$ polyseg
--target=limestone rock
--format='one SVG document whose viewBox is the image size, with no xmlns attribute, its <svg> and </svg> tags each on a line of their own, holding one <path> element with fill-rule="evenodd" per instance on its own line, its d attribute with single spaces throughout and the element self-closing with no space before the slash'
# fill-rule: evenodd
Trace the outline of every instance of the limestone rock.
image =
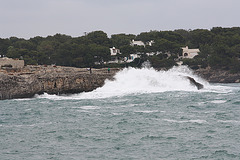
<svg viewBox="0 0 240 160">
<path fill-rule="evenodd" d="M 231 72 L 227 70 L 223 70 L 207 68 L 205 69 L 199 69 L 194 72 L 196 73 L 206 80 L 211 83 L 239 83 L 240 77 L 240 73 L 231 73 Z"/>
<path fill-rule="evenodd" d="M 36 94 L 41 94 L 45 92 L 51 94 L 58 94 L 79 93 L 85 91 L 91 91 L 99 87 L 103 86 L 106 79 L 112 79 L 115 74 L 119 69 L 112 69 L 110 73 L 108 73 L 107 69 L 92 69 L 91 75 L 88 70 L 84 68 L 62 67 L 57 66 L 57 67 L 50 66 L 46 67 L 42 66 L 26 66 L 19 70 L 10 69 L 6 71 L 7 70 L 0 70 L 0 99 L 25 98 L 32 97 Z"/>
</svg>

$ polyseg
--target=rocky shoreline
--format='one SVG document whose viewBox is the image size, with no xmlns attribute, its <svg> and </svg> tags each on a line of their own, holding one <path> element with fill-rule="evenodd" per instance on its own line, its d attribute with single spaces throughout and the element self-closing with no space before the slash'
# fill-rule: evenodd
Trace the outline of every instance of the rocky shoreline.
<svg viewBox="0 0 240 160">
<path fill-rule="evenodd" d="M 9 68 L 9 69 L 0 70 L 0 100 L 7 99 L 24 98 L 28 98 L 32 97 L 36 94 L 41 94 L 45 92 L 51 94 L 65 94 L 85 92 L 91 91 L 99 87 L 103 86 L 106 79 L 112 79 L 115 74 L 119 69 L 111 69 L 109 74 L 107 68 L 99 69 L 91 69 L 91 72 L 85 68 L 79 68 L 56 66 L 26 66 L 20 69 L 13 69 Z"/>
<path fill-rule="evenodd" d="M 206 68 L 204 69 L 199 69 L 194 71 L 195 73 L 196 74 L 208 81 L 208 82 L 213 83 L 240 83 L 240 72 L 236 73 L 231 73 L 230 71 L 217 69 Z"/>
<path fill-rule="evenodd" d="M 56 66 L 26 66 L 20 69 L 7 68 L 0 70 L 0 100 L 8 99 L 23 98 L 28 98 L 32 97 L 36 94 L 41 94 L 45 92 L 49 94 L 67 94 L 85 92 L 91 91 L 99 87 L 103 86 L 106 79 L 113 79 L 115 73 L 121 69 L 111 69 L 109 73 L 107 68 L 99 69 L 91 69 L 91 72 L 85 68 L 79 68 Z M 193 71 L 197 74 L 211 83 L 240 83 L 240 73 L 233 74 L 228 71 L 218 70 L 213 70 L 209 68 L 205 69 L 200 69 Z"/>
</svg>

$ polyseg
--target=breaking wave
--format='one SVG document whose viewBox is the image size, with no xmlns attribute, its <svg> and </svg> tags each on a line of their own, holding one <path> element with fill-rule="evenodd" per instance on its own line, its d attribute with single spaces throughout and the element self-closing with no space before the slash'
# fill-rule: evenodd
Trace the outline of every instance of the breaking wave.
<svg viewBox="0 0 240 160">
<path fill-rule="evenodd" d="M 147 67 L 139 69 L 140 68 L 125 68 L 117 73 L 114 77 L 114 80 L 106 80 L 104 86 L 99 88 L 91 92 L 86 92 L 69 96 L 61 96 L 44 94 L 35 96 L 38 98 L 46 98 L 58 100 L 59 99 L 87 99 L 104 98 L 116 96 L 122 96 L 132 94 L 154 93 L 170 91 L 181 91 L 202 92 L 209 91 L 216 92 L 226 91 L 226 87 L 221 88 L 221 86 L 215 86 L 211 85 L 206 81 L 193 73 L 193 71 L 186 66 L 178 66 L 166 71 L 158 71 L 152 68 L 147 68 Z M 191 85 L 190 81 L 185 76 L 189 76 L 193 78 L 198 82 L 204 85 L 204 89 L 198 91 L 195 85 Z"/>
</svg>

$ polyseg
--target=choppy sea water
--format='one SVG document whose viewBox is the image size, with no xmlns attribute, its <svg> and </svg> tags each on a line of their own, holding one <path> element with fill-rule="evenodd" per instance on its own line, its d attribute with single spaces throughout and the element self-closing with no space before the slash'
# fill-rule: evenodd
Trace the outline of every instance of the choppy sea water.
<svg viewBox="0 0 240 160">
<path fill-rule="evenodd" d="M 183 160 L 188 159 L 240 159 L 240 84 L 210 84 L 192 73 L 187 67 L 179 67 L 166 71 L 156 71 L 153 69 L 125 69 L 117 74 L 114 81 L 107 81 L 103 87 L 91 92 L 72 95 L 63 95 L 59 96 L 46 94 L 42 95 L 38 95 L 34 98 L 28 99 L 20 99 L 0 101 L 0 160 L 38 160 L 49 159 L 62 160 L 95 159 L 105 160 L 114 159 L 133 159 L 140 160 L 151 159 L 172 160 L 179 159 Z M 197 90 L 196 87 L 191 85 L 185 76 L 190 76 L 205 86 L 203 90 Z"/>
</svg>

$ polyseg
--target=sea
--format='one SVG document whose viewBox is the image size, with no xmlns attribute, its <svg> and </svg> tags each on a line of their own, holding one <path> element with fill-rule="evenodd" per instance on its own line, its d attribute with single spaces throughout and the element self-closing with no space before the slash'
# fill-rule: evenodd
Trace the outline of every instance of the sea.
<svg viewBox="0 0 240 160">
<path fill-rule="evenodd" d="M 50 95 L 46 93 L 41 95 L 37 95 L 33 98 L 5 100 L 0 101 L 0 160 L 45 160 L 49 159 L 56 160 L 207 160 L 240 160 L 240 84 L 226 84 L 210 83 L 193 73 L 193 71 L 186 66 L 179 66 L 166 71 L 158 71 L 150 67 L 136 68 L 126 68 L 120 71 L 115 75 L 114 80 L 106 80 L 105 85 L 91 92 L 67 95 Z M 190 83 L 186 76 L 189 76 L 205 86 L 200 90 Z"/>
</svg>

